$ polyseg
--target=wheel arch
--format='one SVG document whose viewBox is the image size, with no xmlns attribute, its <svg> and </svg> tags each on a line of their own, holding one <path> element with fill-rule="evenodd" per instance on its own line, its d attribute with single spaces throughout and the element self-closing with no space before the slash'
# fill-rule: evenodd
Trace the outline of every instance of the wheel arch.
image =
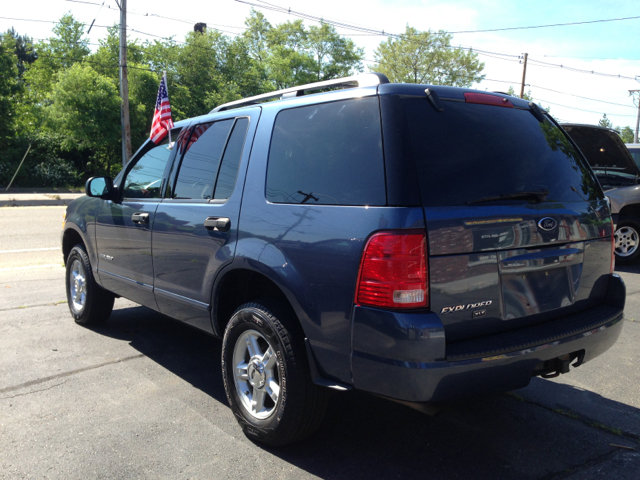
<svg viewBox="0 0 640 480">
<path fill-rule="evenodd" d="M 304 332 L 301 320 L 301 308 L 291 293 L 277 280 L 277 276 L 268 269 L 257 269 L 241 259 L 236 258 L 233 264 L 223 272 L 215 281 L 212 294 L 212 325 L 214 334 L 222 339 L 226 327 L 234 311 L 242 304 L 263 299 L 270 299 L 278 302 L 281 307 L 289 314 L 293 316 Z"/>
<path fill-rule="evenodd" d="M 62 237 L 62 249 L 63 257 L 65 264 L 70 253 L 73 247 L 78 244 L 82 244 L 87 252 L 89 258 L 93 263 L 93 259 L 88 247 L 88 243 L 86 238 L 80 230 L 72 224 L 67 224 Z"/>
<path fill-rule="evenodd" d="M 640 220 L 640 203 L 630 204 L 625 206 L 621 209 L 619 213 L 618 222 L 620 222 L 628 218 L 635 218 L 636 220 Z"/>
</svg>

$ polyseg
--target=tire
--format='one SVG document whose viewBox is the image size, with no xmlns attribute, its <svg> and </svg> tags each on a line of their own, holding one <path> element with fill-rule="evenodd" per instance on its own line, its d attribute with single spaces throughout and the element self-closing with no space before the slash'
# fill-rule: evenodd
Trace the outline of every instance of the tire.
<svg viewBox="0 0 640 480">
<path fill-rule="evenodd" d="M 286 310 L 266 301 L 243 304 L 235 311 L 225 330 L 222 347 L 222 370 L 225 389 L 230 406 L 238 422 L 249 439 L 270 446 L 280 446 L 300 440 L 312 434 L 321 424 L 328 400 L 329 391 L 314 384 L 311 379 L 302 331 L 296 319 L 285 314 Z"/>
<path fill-rule="evenodd" d="M 614 235 L 615 239 L 615 259 L 617 264 L 624 265 L 635 263 L 638 259 L 640 255 L 640 221 L 634 217 L 623 217 L 616 226 L 616 230 Z"/>
<path fill-rule="evenodd" d="M 78 245 L 73 247 L 67 258 L 65 280 L 68 305 L 72 316 L 76 323 L 83 325 L 95 325 L 100 324 L 107 320 L 112 312 L 115 295 L 100 287 L 95 281 L 88 256 L 83 245 Z"/>
</svg>

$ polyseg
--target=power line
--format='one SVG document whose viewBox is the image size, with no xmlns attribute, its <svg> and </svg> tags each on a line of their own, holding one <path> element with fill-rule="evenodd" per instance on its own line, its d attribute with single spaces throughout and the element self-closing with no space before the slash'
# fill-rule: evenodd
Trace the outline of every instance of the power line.
<svg viewBox="0 0 640 480">
<path fill-rule="evenodd" d="M 625 79 L 635 80 L 637 77 L 631 77 L 618 74 L 613 74 L 586 70 L 573 67 L 566 66 L 562 64 L 555 64 L 547 62 L 544 62 L 530 58 L 529 60 L 535 65 L 550 68 L 563 68 L 563 69 L 575 72 L 607 77 Z"/>
<path fill-rule="evenodd" d="M 511 27 L 491 29 L 459 31 L 450 31 L 447 33 L 454 34 L 477 33 L 503 31 L 546 28 L 552 27 L 571 26 L 589 24 L 622 21 L 640 19 L 640 16 L 634 16 L 632 17 L 628 17 L 609 19 L 603 19 L 578 22 L 572 22 L 541 25 L 531 26 Z"/>
<path fill-rule="evenodd" d="M 573 94 L 572 93 L 562 92 L 544 87 L 533 85 L 527 84 L 527 86 L 536 88 L 556 93 L 564 95 L 567 95 L 579 98 L 603 103 L 635 109 L 637 107 L 628 105 L 610 102 L 604 100 L 591 98 Z"/>
<path fill-rule="evenodd" d="M 597 113 L 599 114 L 604 112 L 602 112 L 578 108 L 574 107 L 571 107 L 564 105 L 547 101 L 536 97 L 537 101 L 547 103 L 551 105 L 553 105 L 570 109 L 593 113 Z M 610 114 L 608 115 L 613 116 L 636 117 L 636 115 L 618 114 Z"/>
</svg>

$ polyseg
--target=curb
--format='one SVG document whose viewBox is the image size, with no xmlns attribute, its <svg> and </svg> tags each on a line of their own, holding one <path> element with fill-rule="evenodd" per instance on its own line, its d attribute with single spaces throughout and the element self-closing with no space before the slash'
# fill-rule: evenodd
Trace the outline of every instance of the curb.
<svg viewBox="0 0 640 480">
<path fill-rule="evenodd" d="M 23 200 L 11 198 L 7 200 L 0 200 L 0 207 L 8 207 L 31 206 L 62 206 L 69 205 L 76 198 L 49 199 L 27 199 Z"/>
</svg>

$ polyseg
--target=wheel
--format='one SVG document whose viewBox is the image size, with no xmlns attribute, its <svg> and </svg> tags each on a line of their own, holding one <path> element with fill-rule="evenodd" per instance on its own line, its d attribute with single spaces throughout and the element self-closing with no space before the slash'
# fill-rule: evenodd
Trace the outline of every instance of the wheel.
<svg viewBox="0 0 640 480">
<path fill-rule="evenodd" d="M 236 310 L 226 328 L 222 348 L 222 365 L 224 385 L 230 406 L 245 434 L 254 441 L 271 446 L 281 446 L 301 439 L 313 433 L 320 425 L 325 412 L 329 393 L 327 389 L 312 384 L 302 332 L 296 320 L 285 314 L 286 310 L 265 302 L 244 304 Z"/>
<path fill-rule="evenodd" d="M 107 320 L 112 312 L 115 295 L 101 288 L 95 281 L 87 253 L 82 245 L 77 245 L 72 248 L 67 259 L 66 266 L 66 288 L 68 304 L 71 314 L 77 324 L 90 325 L 99 324 Z"/>
<path fill-rule="evenodd" d="M 627 217 L 620 220 L 614 235 L 615 247 L 616 263 L 623 264 L 629 264 L 637 261 L 640 254 L 640 242 L 639 238 L 640 230 L 640 220 L 632 217 Z"/>
</svg>

